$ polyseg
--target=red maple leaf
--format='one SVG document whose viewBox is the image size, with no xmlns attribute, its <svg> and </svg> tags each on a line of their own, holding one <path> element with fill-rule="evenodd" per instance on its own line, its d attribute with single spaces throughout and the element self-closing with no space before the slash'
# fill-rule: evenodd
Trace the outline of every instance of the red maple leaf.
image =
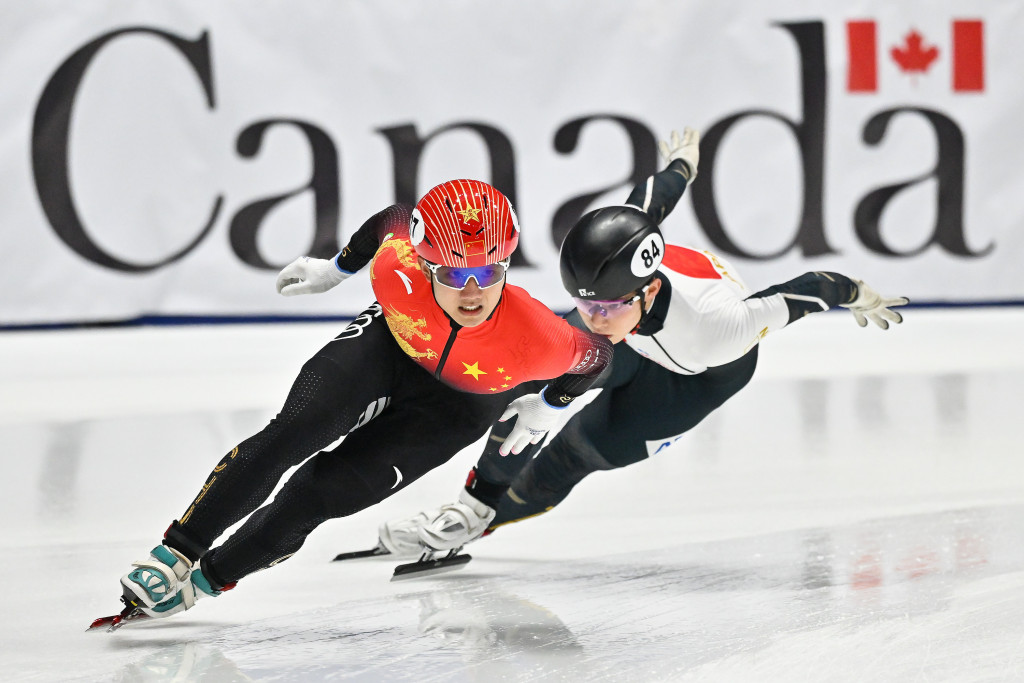
<svg viewBox="0 0 1024 683">
<path fill-rule="evenodd" d="M 891 56 L 904 72 L 925 72 L 938 56 L 939 52 L 938 48 L 934 46 L 929 46 L 925 49 L 922 36 L 915 30 L 911 30 L 905 37 L 905 47 L 892 47 Z"/>
</svg>

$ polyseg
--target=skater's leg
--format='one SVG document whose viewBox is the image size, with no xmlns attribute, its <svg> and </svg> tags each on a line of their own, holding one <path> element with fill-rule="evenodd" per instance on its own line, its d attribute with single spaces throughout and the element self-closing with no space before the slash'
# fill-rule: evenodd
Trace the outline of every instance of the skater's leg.
<svg viewBox="0 0 1024 683">
<path fill-rule="evenodd" d="M 278 563 L 294 554 L 302 545 L 307 535 L 326 520 L 349 515 L 373 505 L 402 489 L 479 439 L 504 408 L 504 401 L 492 395 L 475 395 L 453 390 L 437 382 L 411 363 L 402 386 L 395 388 L 394 402 L 378 416 L 349 434 L 339 446 L 331 451 L 318 453 L 291 476 L 271 503 L 255 512 L 223 545 L 210 551 L 203 559 L 203 568 L 217 584 L 235 581 L 252 572 Z"/>
<path fill-rule="evenodd" d="M 695 375 L 677 375 L 646 361 L 631 382 L 605 392 L 573 418 L 532 461 L 526 464 L 500 501 L 490 529 L 546 512 L 561 502 L 581 480 L 592 472 L 620 468 L 644 460 L 691 429 L 748 383 L 756 367 L 757 347 L 735 362 Z"/>
</svg>

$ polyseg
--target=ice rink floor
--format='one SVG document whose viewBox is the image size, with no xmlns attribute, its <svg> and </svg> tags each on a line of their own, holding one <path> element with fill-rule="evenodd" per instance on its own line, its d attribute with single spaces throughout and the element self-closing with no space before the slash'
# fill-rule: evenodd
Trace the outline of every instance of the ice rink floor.
<svg viewBox="0 0 1024 683">
<path fill-rule="evenodd" d="M 505 528 L 470 547 L 474 560 L 462 571 L 392 584 L 390 560 L 330 563 L 336 552 L 372 546 L 379 521 L 454 499 L 478 449 L 469 449 L 381 505 L 320 527 L 293 559 L 243 580 L 235 590 L 167 620 L 128 626 L 113 634 L 83 632 L 93 618 L 118 612 L 118 577 L 157 543 L 168 523 L 182 513 L 221 456 L 273 417 L 302 361 L 338 331 L 342 324 L 170 328 L 7 334 L 0 336 L 0 586 L 2 673 L 3 680 L 76 681 L 1024 681 L 1024 358 L 1024 309 L 910 310 L 905 324 L 888 332 L 859 328 L 845 311 L 803 320 L 763 341 L 760 366 L 752 384 L 680 441 L 643 464 L 590 477 L 552 513 Z"/>
</svg>

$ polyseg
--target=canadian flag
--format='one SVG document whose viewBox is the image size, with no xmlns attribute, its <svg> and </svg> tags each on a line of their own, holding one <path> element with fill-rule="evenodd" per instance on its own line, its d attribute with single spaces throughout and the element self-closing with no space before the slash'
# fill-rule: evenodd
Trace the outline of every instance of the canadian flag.
<svg viewBox="0 0 1024 683">
<path fill-rule="evenodd" d="M 952 70 L 952 89 L 956 92 L 984 92 L 984 26 L 982 20 L 955 20 L 951 22 Z M 876 22 L 871 20 L 848 21 L 846 25 L 848 57 L 847 87 L 849 92 L 876 92 L 878 88 L 878 46 Z M 907 73 L 925 73 L 939 56 L 939 49 L 915 30 L 910 30 L 903 38 L 900 44 L 891 46 L 887 52 L 898 68 Z"/>
</svg>

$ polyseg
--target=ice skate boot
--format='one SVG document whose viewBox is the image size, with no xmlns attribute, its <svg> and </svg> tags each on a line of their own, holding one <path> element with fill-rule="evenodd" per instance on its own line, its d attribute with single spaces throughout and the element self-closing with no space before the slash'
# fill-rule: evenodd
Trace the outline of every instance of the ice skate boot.
<svg viewBox="0 0 1024 683">
<path fill-rule="evenodd" d="M 379 545 L 398 558 L 420 556 L 424 551 L 420 539 L 420 528 L 432 518 L 440 514 L 440 510 L 436 509 L 428 512 L 421 512 L 409 517 L 389 520 L 381 524 L 378 531 L 379 535 Z"/>
<path fill-rule="evenodd" d="M 421 545 L 418 534 L 420 526 L 440 511 L 436 510 L 429 512 L 420 512 L 412 516 L 389 520 L 380 525 L 378 531 L 378 542 L 374 547 L 366 550 L 350 551 L 340 553 L 334 557 L 333 561 L 342 561 L 387 556 L 401 559 L 421 556 L 425 549 Z"/>
<path fill-rule="evenodd" d="M 121 581 L 126 605 L 134 606 L 147 616 L 155 618 L 165 617 L 191 608 L 200 597 L 218 596 L 223 589 L 214 588 L 198 567 L 193 568 L 193 563 L 178 551 L 165 545 L 160 545 L 153 549 L 147 559 L 133 563 L 134 569 L 122 577 Z"/>
<path fill-rule="evenodd" d="M 496 510 L 481 502 L 466 490 L 461 490 L 458 502 L 445 505 L 425 523 L 421 524 L 418 534 L 420 542 L 428 549 L 439 551 L 452 550 L 463 546 L 481 537 L 487 529 L 491 521 L 495 518 Z"/>
</svg>

